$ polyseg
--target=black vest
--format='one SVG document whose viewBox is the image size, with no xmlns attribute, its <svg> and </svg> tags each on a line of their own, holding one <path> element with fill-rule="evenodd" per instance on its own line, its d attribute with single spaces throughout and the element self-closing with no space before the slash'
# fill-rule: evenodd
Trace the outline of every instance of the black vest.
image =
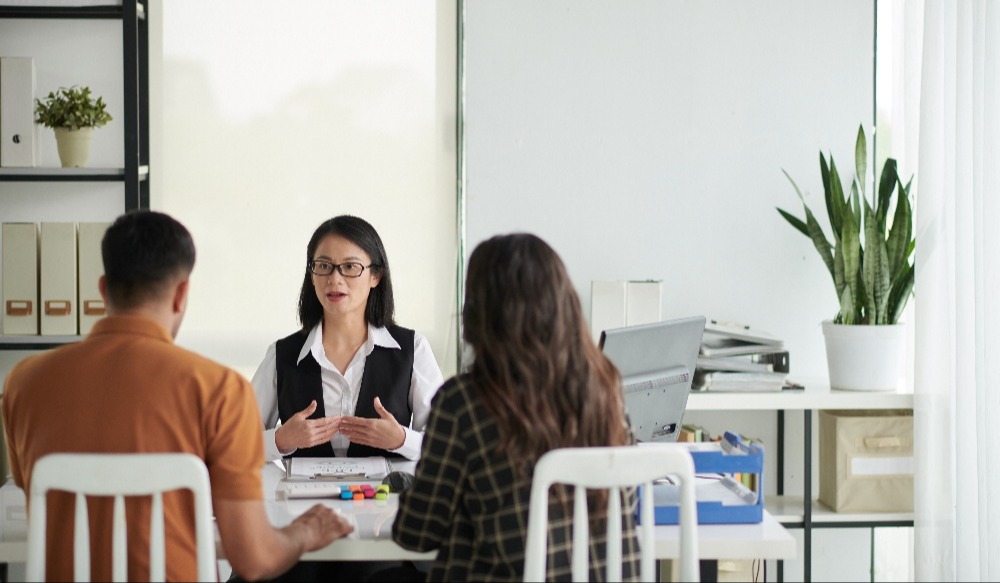
<svg viewBox="0 0 1000 583">
<path fill-rule="evenodd" d="M 398 326 L 387 326 L 388 331 L 400 346 L 399 350 L 376 345 L 366 361 L 354 416 L 379 419 L 374 407 L 374 397 L 379 397 L 383 406 L 404 426 L 410 426 L 412 411 L 409 404 L 409 396 L 414 356 L 414 331 Z M 309 419 L 323 418 L 325 414 L 320 366 L 311 353 L 306 355 L 299 364 L 295 364 L 307 337 L 308 332 L 299 331 L 276 342 L 276 374 L 279 417 L 283 423 L 315 400 L 318 406 Z M 382 456 L 400 458 L 399 454 L 359 444 L 351 443 L 347 451 L 349 457 Z M 329 442 L 312 447 L 298 449 L 288 457 L 333 457 L 335 452 Z"/>
</svg>

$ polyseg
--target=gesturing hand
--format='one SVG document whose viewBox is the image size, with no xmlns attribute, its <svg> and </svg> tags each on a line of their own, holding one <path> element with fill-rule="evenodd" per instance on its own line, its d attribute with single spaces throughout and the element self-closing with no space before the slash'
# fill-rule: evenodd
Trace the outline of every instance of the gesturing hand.
<svg viewBox="0 0 1000 583">
<path fill-rule="evenodd" d="M 275 442 L 279 452 L 284 454 L 289 453 L 298 448 L 311 447 L 325 442 L 329 442 L 338 429 L 342 418 L 338 417 L 326 417 L 318 419 L 307 419 L 316 410 L 317 404 L 314 399 L 309 406 L 293 415 L 288 421 L 280 426 L 275 433 Z"/>
<path fill-rule="evenodd" d="M 371 419 L 353 416 L 340 418 L 339 432 L 347 436 L 351 442 L 387 450 L 394 450 L 402 446 L 405 441 L 405 430 L 396 420 L 382 405 L 380 400 L 377 396 L 374 400 L 374 407 L 380 418 L 376 419 Z"/>
</svg>

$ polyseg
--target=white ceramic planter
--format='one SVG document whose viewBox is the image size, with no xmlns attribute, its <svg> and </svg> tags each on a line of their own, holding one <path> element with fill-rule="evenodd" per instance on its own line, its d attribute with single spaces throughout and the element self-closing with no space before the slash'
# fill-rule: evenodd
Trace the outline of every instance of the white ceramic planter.
<svg viewBox="0 0 1000 583">
<path fill-rule="evenodd" d="M 822 323 L 825 340 L 831 389 L 866 391 L 892 391 L 900 387 L 905 346 L 905 324 L 876 326 L 840 325 L 828 320 Z"/>
<path fill-rule="evenodd" d="M 84 167 L 89 159 L 89 152 L 93 131 L 92 126 L 73 130 L 66 128 L 54 128 L 58 152 L 62 167 Z"/>
</svg>

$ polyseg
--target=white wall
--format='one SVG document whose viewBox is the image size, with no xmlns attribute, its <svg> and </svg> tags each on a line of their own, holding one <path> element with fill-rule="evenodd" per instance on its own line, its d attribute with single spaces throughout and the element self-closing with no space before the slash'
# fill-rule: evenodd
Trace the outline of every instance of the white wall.
<svg viewBox="0 0 1000 583">
<path fill-rule="evenodd" d="M 320 222 L 339 214 L 356 214 L 373 223 L 385 242 L 392 272 L 399 323 L 427 335 L 446 375 L 454 370 L 457 241 L 455 233 L 455 159 L 456 11 L 453 3 L 392 1 L 375 3 L 311 0 L 279 5 L 273 2 L 172 0 L 163 4 L 162 110 L 154 104 L 153 116 L 162 116 L 162 153 L 153 192 L 153 207 L 173 214 L 192 230 L 198 249 L 189 310 L 178 341 L 251 375 L 269 343 L 297 329 L 296 306 L 308 239 Z"/>
<path fill-rule="evenodd" d="M 873 0 L 816 1 L 784 0 L 722 1 L 513 0 L 504 3 L 467 0 L 465 18 L 467 218 L 469 248 L 493 234 L 519 230 L 532 231 L 549 241 L 565 260 L 585 306 L 589 306 L 590 282 L 596 279 L 664 279 L 663 319 L 697 314 L 754 325 L 786 340 L 794 377 L 827 382 L 820 322 L 836 315 L 838 304 L 828 272 L 810 242 L 779 217 L 774 206 L 804 214 L 781 168 L 793 175 L 817 213 L 824 215 L 818 153 L 832 151 L 849 185 L 857 127 L 873 121 Z"/>
</svg>

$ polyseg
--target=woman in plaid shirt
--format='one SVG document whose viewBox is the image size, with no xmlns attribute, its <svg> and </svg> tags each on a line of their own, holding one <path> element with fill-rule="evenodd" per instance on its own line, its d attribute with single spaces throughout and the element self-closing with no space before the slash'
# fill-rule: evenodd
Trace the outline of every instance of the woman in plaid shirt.
<svg viewBox="0 0 1000 583">
<path fill-rule="evenodd" d="M 622 445 L 635 442 L 625 416 L 619 373 L 591 341 L 579 301 L 561 259 L 544 241 L 528 233 L 496 236 L 480 244 L 470 257 L 463 314 L 464 338 L 474 351 L 474 361 L 468 371 L 445 382 L 434 398 L 413 486 L 402 495 L 392 535 L 400 546 L 419 551 L 440 550 L 429 574 L 429 581 L 520 580 L 522 576 L 532 477 L 535 462 L 548 450 L 565 447 Z M 547 579 L 570 580 L 573 494 L 557 486 L 550 495 Z M 590 581 L 600 581 L 604 577 L 606 492 L 591 492 Z M 628 580 L 639 577 L 639 556 L 634 517 L 634 494 L 622 506 L 624 553 L 623 577 Z"/>
</svg>

